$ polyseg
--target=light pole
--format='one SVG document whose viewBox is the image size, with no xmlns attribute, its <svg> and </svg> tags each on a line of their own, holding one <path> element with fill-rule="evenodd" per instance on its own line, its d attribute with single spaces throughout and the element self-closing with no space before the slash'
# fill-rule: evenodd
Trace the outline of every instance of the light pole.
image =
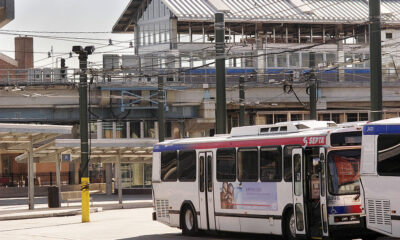
<svg viewBox="0 0 400 240">
<path fill-rule="evenodd" d="M 80 77 L 79 90 L 79 95 L 80 117 L 80 128 L 81 150 L 81 162 L 80 169 L 81 173 L 82 211 L 82 222 L 89 222 L 90 220 L 89 199 L 90 201 L 89 188 L 88 165 L 89 161 L 88 155 L 89 151 L 88 140 L 88 113 L 87 84 L 87 63 L 88 55 L 91 55 L 94 51 L 95 48 L 92 46 L 88 46 L 84 48 L 80 46 L 73 46 L 72 52 L 79 54 Z"/>
</svg>

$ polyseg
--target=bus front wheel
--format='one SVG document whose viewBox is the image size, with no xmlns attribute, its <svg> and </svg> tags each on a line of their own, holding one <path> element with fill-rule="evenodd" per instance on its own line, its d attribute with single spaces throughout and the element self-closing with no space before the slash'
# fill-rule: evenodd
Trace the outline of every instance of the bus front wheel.
<svg viewBox="0 0 400 240">
<path fill-rule="evenodd" d="M 283 238 L 286 240 L 292 240 L 296 239 L 296 227 L 294 213 L 292 209 L 289 209 L 284 216 L 283 220 L 284 220 L 283 234 Z"/>
<path fill-rule="evenodd" d="M 191 206 L 187 205 L 183 210 L 182 217 L 181 215 L 182 222 L 181 227 L 182 225 L 182 233 L 183 235 L 192 236 L 196 234 L 198 230 L 197 225 L 197 217 L 194 212 Z"/>
</svg>

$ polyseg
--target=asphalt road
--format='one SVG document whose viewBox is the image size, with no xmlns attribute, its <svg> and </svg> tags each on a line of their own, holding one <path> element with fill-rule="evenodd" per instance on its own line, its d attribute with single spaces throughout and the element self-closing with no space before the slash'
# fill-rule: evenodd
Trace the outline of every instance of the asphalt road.
<svg viewBox="0 0 400 240">
<path fill-rule="evenodd" d="M 169 227 L 160 223 L 151 220 L 152 208 L 145 208 L 141 209 L 132 209 L 107 211 L 91 214 L 91 221 L 88 223 L 81 223 L 81 216 L 63 217 L 6 221 L 0 221 L 0 240 L 10 239 L 14 240 L 21 239 L 47 239 L 58 239 L 65 240 L 86 239 L 90 240 L 97 239 L 144 240 L 192 240 L 205 239 L 209 240 L 244 239 L 280 239 L 279 237 L 254 235 L 227 234 L 217 235 L 203 234 L 197 237 L 183 237 L 179 229 Z"/>
</svg>

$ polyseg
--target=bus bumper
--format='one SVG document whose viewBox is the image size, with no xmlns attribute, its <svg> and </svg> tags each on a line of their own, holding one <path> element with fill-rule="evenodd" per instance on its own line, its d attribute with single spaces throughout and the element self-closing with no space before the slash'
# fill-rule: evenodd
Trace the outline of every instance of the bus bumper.
<svg viewBox="0 0 400 240">
<path fill-rule="evenodd" d="M 336 225 L 330 225 L 329 228 L 330 235 L 336 237 L 362 237 L 376 235 L 376 232 L 374 232 L 366 228 L 366 226 L 365 217 L 360 217 L 360 222 L 356 224 Z"/>
</svg>

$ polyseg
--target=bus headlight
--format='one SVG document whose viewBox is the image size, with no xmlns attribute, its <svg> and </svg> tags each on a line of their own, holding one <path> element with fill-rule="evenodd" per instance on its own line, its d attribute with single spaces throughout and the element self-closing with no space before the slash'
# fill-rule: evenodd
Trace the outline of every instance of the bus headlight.
<svg viewBox="0 0 400 240">
<path fill-rule="evenodd" d="M 349 216 L 338 216 L 334 218 L 334 220 L 336 223 L 341 222 L 346 222 L 359 221 L 359 216 L 357 215 L 353 215 Z"/>
</svg>

